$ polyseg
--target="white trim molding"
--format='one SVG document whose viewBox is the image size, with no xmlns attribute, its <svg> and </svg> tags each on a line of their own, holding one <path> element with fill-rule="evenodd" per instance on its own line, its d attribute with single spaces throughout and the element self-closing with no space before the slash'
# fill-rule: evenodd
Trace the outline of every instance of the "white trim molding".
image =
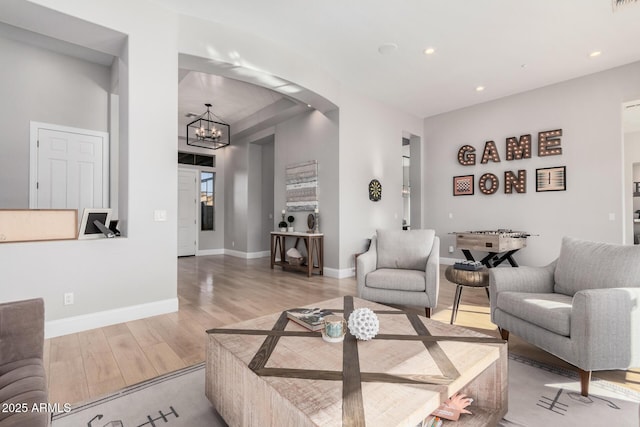
<svg viewBox="0 0 640 427">
<path fill-rule="evenodd" d="M 224 255 L 225 251 L 224 249 L 207 249 L 205 250 L 197 250 L 196 255 L 196 256 L 200 256 L 219 255 Z"/>
<path fill-rule="evenodd" d="M 143 304 L 109 310 L 66 318 L 45 322 L 45 338 L 51 338 L 97 328 L 144 318 L 178 311 L 179 305 L 178 298 L 174 298 Z"/>
<path fill-rule="evenodd" d="M 270 255 L 270 251 L 249 252 L 245 252 L 227 249 L 224 249 L 224 254 L 229 255 L 235 257 L 246 259 L 251 259 L 269 257 Z"/>
<path fill-rule="evenodd" d="M 340 279 L 351 277 L 355 276 L 355 268 L 351 268 L 339 269 L 324 267 L 323 270 L 324 275 L 328 277 Z"/>
</svg>

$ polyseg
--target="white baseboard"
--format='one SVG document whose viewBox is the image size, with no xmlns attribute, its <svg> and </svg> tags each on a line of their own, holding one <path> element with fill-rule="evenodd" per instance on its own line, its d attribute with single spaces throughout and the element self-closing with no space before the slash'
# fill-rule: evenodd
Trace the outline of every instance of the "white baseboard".
<svg viewBox="0 0 640 427">
<path fill-rule="evenodd" d="M 196 256 L 200 256 L 217 255 L 222 255 L 226 252 L 225 251 L 224 249 L 209 249 L 205 250 L 198 250 L 196 254 Z"/>
<path fill-rule="evenodd" d="M 250 259 L 261 258 L 270 256 L 270 251 L 250 252 L 244 252 L 233 250 L 228 249 L 224 249 L 224 254 L 240 258 L 246 259 Z"/>
<path fill-rule="evenodd" d="M 323 269 L 323 274 L 329 277 L 340 279 L 345 278 L 351 277 L 355 276 L 355 268 L 337 269 L 325 267 Z"/>
<path fill-rule="evenodd" d="M 49 321 L 45 323 L 45 338 L 51 338 L 97 328 L 144 318 L 178 311 L 178 298 L 170 299 L 98 312 L 56 320 Z"/>
<path fill-rule="evenodd" d="M 196 256 L 224 255 L 227 255 L 239 258 L 246 259 L 251 259 L 269 257 L 270 255 L 270 251 L 248 252 L 239 251 L 228 249 L 209 249 L 205 250 L 197 250 Z"/>
</svg>

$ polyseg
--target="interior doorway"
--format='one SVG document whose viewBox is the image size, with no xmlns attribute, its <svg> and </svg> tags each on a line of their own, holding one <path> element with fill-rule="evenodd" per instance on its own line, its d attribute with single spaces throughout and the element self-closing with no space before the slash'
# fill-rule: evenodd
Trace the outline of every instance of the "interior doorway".
<svg viewBox="0 0 640 427">
<path fill-rule="evenodd" d="M 402 229 L 407 230 L 411 229 L 411 154 L 411 146 L 409 138 L 402 138 L 402 169 L 403 173 L 402 175 L 403 179 L 402 184 L 402 202 L 403 204 Z"/>
<path fill-rule="evenodd" d="M 178 256 L 191 256 L 196 255 L 198 228 L 198 171 L 194 169 L 179 168 L 178 175 Z"/>
<path fill-rule="evenodd" d="M 624 200 L 625 212 L 623 216 L 623 240 L 625 244 L 640 244 L 640 99 L 622 104 L 623 129 L 624 151 Z"/>
<path fill-rule="evenodd" d="M 403 132 L 402 141 L 402 207 L 403 217 L 402 228 L 406 230 L 422 228 L 423 221 L 422 212 L 422 179 L 423 175 L 422 166 L 422 146 L 421 137 L 411 134 L 407 132 Z"/>
</svg>

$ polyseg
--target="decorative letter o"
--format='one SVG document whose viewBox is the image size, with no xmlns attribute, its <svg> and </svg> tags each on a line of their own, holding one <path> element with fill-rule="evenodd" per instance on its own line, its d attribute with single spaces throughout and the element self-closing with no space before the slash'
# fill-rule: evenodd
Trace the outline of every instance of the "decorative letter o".
<svg viewBox="0 0 640 427">
<path fill-rule="evenodd" d="M 490 195 L 494 194 L 498 190 L 499 180 L 497 176 L 491 173 L 484 173 L 480 178 L 478 183 L 479 189 L 483 194 Z M 491 187 L 487 188 L 487 181 L 490 181 L 490 186 Z"/>
</svg>

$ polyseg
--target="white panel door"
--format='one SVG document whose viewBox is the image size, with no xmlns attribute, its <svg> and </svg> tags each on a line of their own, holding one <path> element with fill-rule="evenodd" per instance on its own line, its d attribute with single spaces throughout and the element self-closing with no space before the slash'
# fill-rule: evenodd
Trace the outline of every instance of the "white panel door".
<svg viewBox="0 0 640 427">
<path fill-rule="evenodd" d="M 198 170 L 179 168 L 178 183 L 178 256 L 188 256 L 196 254 L 196 247 L 198 226 L 197 221 L 198 213 L 197 186 Z"/>
<path fill-rule="evenodd" d="M 84 208 L 98 208 L 107 207 L 107 184 L 104 179 L 109 176 L 106 170 L 108 163 L 105 157 L 108 141 L 104 136 L 93 135 L 42 128 L 38 128 L 37 133 L 37 160 L 35 208 L 78 209 L 80 216 Z"/>
</svg>

